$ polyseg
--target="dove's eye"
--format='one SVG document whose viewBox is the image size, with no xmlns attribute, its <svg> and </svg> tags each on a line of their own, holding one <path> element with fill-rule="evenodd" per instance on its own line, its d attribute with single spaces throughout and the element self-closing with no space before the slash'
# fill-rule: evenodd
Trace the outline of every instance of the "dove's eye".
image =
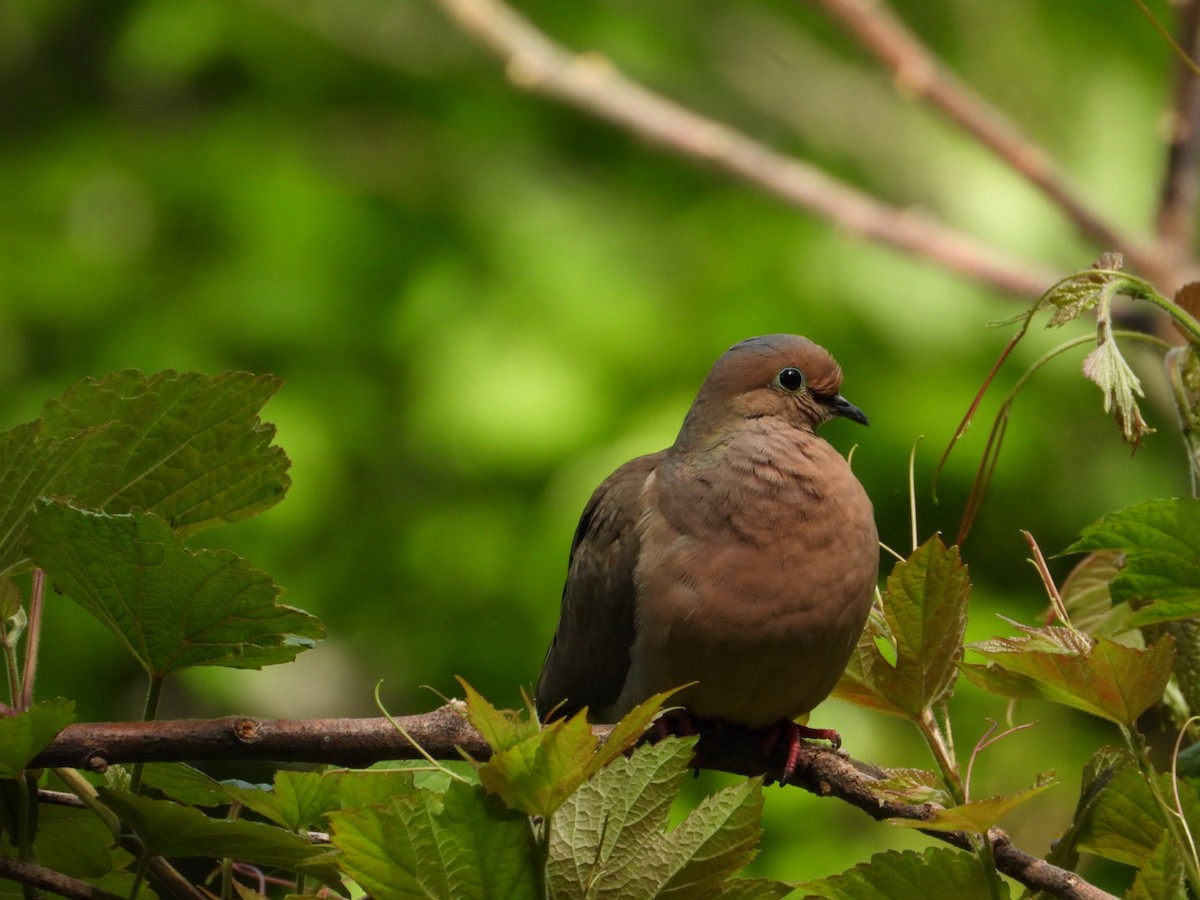
<svg viewBox="0 0 1200 900">
<path fill-rule="evenodd" d="M 793 367 L 788 367 L 781 370 L 776 377 L 776 383 L 785 390 L 794 393 L 805 387 L 806 381 L 804 374 L 798 369 Z"/>
</svg>

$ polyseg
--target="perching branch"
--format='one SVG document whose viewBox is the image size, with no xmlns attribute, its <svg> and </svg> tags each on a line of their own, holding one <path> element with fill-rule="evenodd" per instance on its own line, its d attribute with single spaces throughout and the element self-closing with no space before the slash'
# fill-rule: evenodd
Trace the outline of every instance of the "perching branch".
<svg viewBox="0 0 1200 900">
<path fill-rule="evenodd" d="M 554 42 L 499 0 L 438 0 L 463 29 L 499 54 L 514 85 L 559 99 L 688 158 L 711 164 L 801 209 L 818 214 L 849 231 L 939 263 L 948 268 L 1010 293 L 1038 296 L 1056 277 L 1053 272 L 1035 263 L 1020 260 L 930 218 L 885 203 L 803 161 L 784 156 L 732 128 L 684 108 L 623 76 L 609 61 L 596 54 L 575 54 Z"/>
<path fill-rule="evenodd" d="M 223 761 L 280 761 L 362 766 L 385 760 L 420 758 L 421 753 L 384 718 L 293 720 L 262 720 L 240 716 L 211 720 L 75 724 L 69 726 L 30 764 L 31 768 L 63 766 L 101 771 L 112 764 L 190 760 Z M 805 746 L 790 784 L 822 796 L 836 797 L 877 819 L 902 818 L 920 821 L 934 818 L 937 805 L 904 803 L 877 790 L 876 783 L 885 773 L 828 748 Z M 1068 900 L 1116 900 L 1071 872 L 1015 848 L 1003 831 L 993 828 L 989 833 L 998 869 L 1029 887 Z M 782 776 L 787 749 L 781 741 L 771 759 L 764 766 L 761 734 L 729 727 L 703 735 L 695 759 L 698 767 L 777 780 Z M 452 703 L 431 712 L 398 718 L 398 722 L 434 759 L 461 760 L 460 748 L 481 761 L 491 753 L 483 739 L 466 721 L 459 704 Z M 970 850 L 970 837 L 964 832 L 930 832 L 930 836 Z M 611 726 L 596 726 L 597 736 L 606 738 Z"/>
</svg>

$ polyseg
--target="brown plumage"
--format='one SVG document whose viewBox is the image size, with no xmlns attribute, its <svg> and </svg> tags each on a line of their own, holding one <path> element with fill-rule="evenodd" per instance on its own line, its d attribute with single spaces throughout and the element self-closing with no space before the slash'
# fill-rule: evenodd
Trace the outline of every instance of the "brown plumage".
<svg viewBox="0 0 1200 900">
<path fill-rule="evenodd" d="M 536 701 L 541 715 L 566 715 L 586 706 L 595 722 L 613 721 L 651 694 L 690 682 L 699 682 L 673 698 L 693 714 L 759 729 L 789 721 L 817 706 L 833 689 L 864 626 L 878 577 L 878 539 L 870 501 L 844 458 L 815 431 L 830 418 L 841 416 L 866 425 L 866 415 L 839 395 L 843 375 L 835 360 L 822 347 L 796 335 L 773 335 L 743 340 L 719 358 L 703 383 L 672 448 L 627 462 L 600 485 L 586 506 L 573 541 L 560 621 L 536 688 Z"/>
</svg>

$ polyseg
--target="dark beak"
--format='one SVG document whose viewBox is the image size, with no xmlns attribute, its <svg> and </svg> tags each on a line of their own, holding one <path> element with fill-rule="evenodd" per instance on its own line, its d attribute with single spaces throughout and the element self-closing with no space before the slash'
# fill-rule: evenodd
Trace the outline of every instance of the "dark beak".
<svg viewBox="0 0 1200 900">
<path fill-rule="evenodd" d="M 859 408 L 839 394 L 825 400 L 825 404 L 833 416 L 844 417 L 864 426 L 869 426 L 868 416 Z"/>
</svg>

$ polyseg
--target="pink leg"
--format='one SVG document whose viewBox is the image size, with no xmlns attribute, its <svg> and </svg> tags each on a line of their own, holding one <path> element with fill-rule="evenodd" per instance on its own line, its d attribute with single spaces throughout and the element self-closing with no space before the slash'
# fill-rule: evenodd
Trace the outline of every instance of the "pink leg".
<svg viewBox="0 0 1200 900">
<path fill-rule="evenodd" d="M 832 729 L 816 729 L 801 725 L 788 720 L 784 720 L 767 729 L 763 745 L 763 755 L 769 755 L 781 737 L 786 736 L 788 752 L 783 771 L 782 783 L 789 782 L 797 767 L 801 748 L 805 739 L 816 739 L 829 741 L 836 750 L 841 747 L 841 739 L 839 733 Z"/>
</svg>

